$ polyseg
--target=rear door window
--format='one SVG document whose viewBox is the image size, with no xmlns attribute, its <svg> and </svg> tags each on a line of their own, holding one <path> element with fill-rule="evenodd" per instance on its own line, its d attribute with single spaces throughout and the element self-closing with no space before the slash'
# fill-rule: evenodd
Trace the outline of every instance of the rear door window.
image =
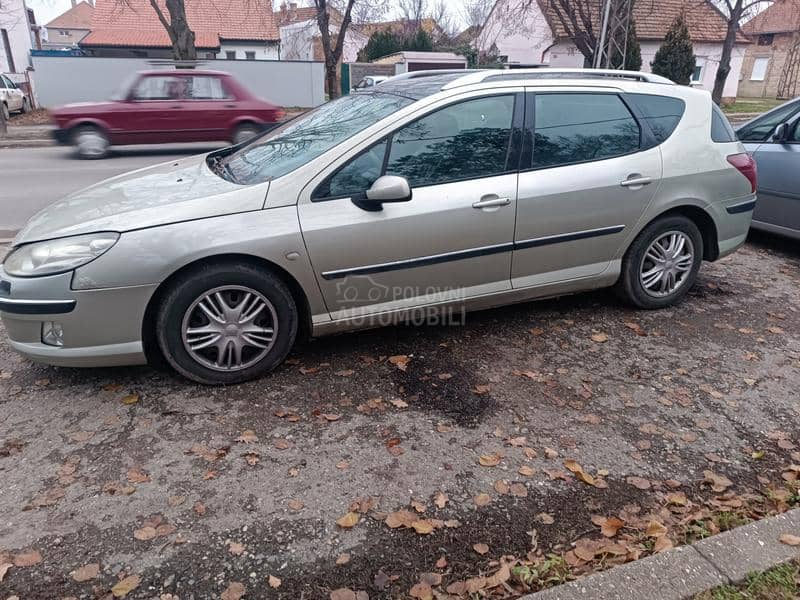
<svg viewBox="0 0 800 600">
<path fill-rule="evenodd" d="M 606 159 L 639 151 L 641 133 L 638 123 L 617 94 L 578 93 L 535 94 L 533 168 L 553 167 Z"/>
<path fill-rule="evenodd" d="M 625 98 L 635 105 L 644 120 L 650 128 L 658 144 L 666 140 L 674 131 L 683 115 L 685 108 L 685 102 L 678 98 L 648 94 L 626 94 Z"/>
</svg>

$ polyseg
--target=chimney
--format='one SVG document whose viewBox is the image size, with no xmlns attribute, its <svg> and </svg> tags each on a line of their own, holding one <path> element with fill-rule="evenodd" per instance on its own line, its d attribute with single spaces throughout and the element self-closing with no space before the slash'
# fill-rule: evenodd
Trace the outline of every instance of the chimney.
<svg viewBox="0 0 800 600">
<path fill-rule="evenodd" d="M 73 8 L 77 6 L 77 0 L 71 0 L 71 3 Z"/>
</svg>

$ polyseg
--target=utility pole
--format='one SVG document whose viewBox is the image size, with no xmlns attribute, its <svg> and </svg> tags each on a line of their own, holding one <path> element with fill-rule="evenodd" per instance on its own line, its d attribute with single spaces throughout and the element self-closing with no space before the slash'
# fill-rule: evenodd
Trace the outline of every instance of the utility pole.
<svg viewBox="0 0 800 600">
<path fill-rule="evenodd" d="M 630 27 L 633 4 L 633 0 L 604 0 L 603 15 L 601 27 L 601 33 L 598 48 L 594 55 L 594 68 L 613 69 L 623 69 L 627 52 L 628 33 Z"/>
</svg>

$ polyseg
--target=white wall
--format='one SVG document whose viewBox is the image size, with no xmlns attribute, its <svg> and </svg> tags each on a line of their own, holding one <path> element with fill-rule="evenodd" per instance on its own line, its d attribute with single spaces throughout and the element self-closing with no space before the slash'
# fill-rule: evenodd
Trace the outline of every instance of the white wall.
<svg viewBox="0 0 800 600">
<path fill-rule="evenodd" d="M 507 55 L 509 63 L 542 63 L 545 51 L 553 42 L 552 32 L 536 1 L 532 0 L 498 0 L 493 9 L 476 41 L 476 46 L 480 52 L 490 52 L 495 45 L 499 56 Z"/>
<path fill-rule="evenodd" d="M 250 51 L 255 52 L 255 60 L 279 60 L 279 48 L 278 44 L 274 42 L 258 43 L 248 43 L 244 42 L 240 43 L 228 42 L 223 41 L 220 45 L 220 51 L 217 55 L 217 58 L 226 59 L 226 51 L 236 51 L 236 60 L 246 60 L 246 52 Z"/>
<path fill-rule="evenodd" d="M 722 43 L 693 43 L 697 66 L 702 66 L 700 82 L 691 85 L 711 92 L 714 86 L 714 82 L 722 50 Z M 736 98 L 745 49 L 745 44 L 738 44 L 733 47 L 731 58 L 731 69 L 728 75 L 723 91 L 723 98 Z M 646 72 L 651 72 L 651 64 L 660 45 L 660 42 L 641 42 L 642 70 Z"/>
<path fill-rule="evenodd" d="M 148 59 L 57 56 L 33 56 L 39 103 L 46 108 L 73 102 L 107 100 L 126 79 L 139 71 L 153 69 Z M 255 95 L 280 106 L 312 107 L 324 103 L 324 66 L 321 62 L 259 61 L 233 60 L 207 60 L 200 68 L 228 72 Z"/>
<path fill-rule="evenodd" d="M 281 60 L 315 60 L 314 53 L 314 38 L 319 36 L 318 22 L 314 19 L 293 23 L 280 27 L 281 51 Z M 342 62 L 347 63 L 356 62 L 358 53 L 367 43 L 369 37 L 349 27 L 346 33 L 342 57 Z M 331 28 L 331 36 L 338 36 L 338 28 Z"/>
<path fill-rule="evenodd" d="M 571 42 L 561 42 L 551 47 L 545 54 L 545 62 L 553 67 L 570 68 L 584 68 L 585 58 L 575 44 Z"/>
<path fill-rule="evenodd" d="M 0 9 L 0 29 L 7 29 L 15 70 L 18 74 L 24 72 L 30 64 L 30 51 L 32 47 L 32 42 L 30 26 L 28 22 L 26 8 L 23 0 L 4 0 Z M 12 71 L 6 57 L 4 46 L 0 39 L 0 72 L 8 73 Z"/>
</svg>

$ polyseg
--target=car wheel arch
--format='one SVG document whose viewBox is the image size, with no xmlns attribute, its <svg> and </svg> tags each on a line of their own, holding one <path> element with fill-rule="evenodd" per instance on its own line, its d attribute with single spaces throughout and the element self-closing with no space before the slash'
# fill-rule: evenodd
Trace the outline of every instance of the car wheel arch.
<svg viewBox="0 0 800 600">
<path fill-rule="evenodd" d="M 157 313 L 162 299 L 173 283 L 179 278 L 195 270 L 209 265 L 228 264 L 249 264 L 269 272 L 278 277 L 288 287 L 296 306 L 298 313 L 298 340 L 309 338 L 312 330 L 311 315 L 311 309 L 306 295 L 298 281 L 288 271 L 272 261 L 254 255 L 235 253 L 228 253 L 199 258 L 182 266 L 176 270 L 160 283 L 152 295 L 146 307 L 142 324 L 142 339 L 145 355 L 150 364 L 158 367 L 166 364 L 166 360 L 162 355 L 156 337 L 155 325 Z"/>
<path fill-rule="evenodd" d="M 703 260 L 708 261 L 713 261 L 717 259 L 719 254 L 718 239 L 718 233 L 716 225 L 711 215 L 703 208 L 695 204 L 681 204 L 672 207 L 654 216 L 646 222 L 643 222 L 636 235 L 657 220 L 674 215 L 681 215 L 686 217 L 692 221 L 700 231 L 703 242 Z M 632 243 L 636 236 L 632 236 L 631 243 Z"/>
</svg>

